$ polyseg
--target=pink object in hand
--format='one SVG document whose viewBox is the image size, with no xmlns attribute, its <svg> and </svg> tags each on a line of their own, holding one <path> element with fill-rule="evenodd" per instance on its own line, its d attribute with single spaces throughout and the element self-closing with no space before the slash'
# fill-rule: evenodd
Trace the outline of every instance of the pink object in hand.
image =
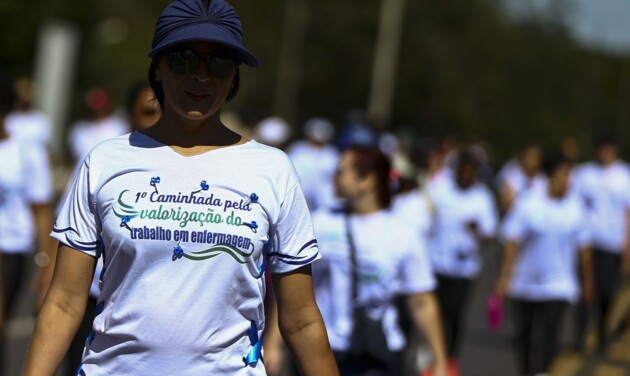
<svg viewBox="0 0 630 376">
<path fill-rule="evenodd" d="M 489 295 L 486 302 L 487 306 L 487 316 L 488 324 L 489 328 L 493 331 L 497 331 L 501 328 L 503 316 L 503 303 L 502 298 L 497 295 L 493 293 Z"/>
</svg>

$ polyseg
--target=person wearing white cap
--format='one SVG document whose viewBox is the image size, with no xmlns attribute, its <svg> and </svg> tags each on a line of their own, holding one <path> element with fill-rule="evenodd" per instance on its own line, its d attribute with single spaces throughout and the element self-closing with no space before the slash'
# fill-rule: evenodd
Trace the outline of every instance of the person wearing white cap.
<svg viewBox="0 0 630 376">
<path fill-rule="evenodd" d="M 288 122 L 282 118 L 277 116 L 265 118 L 255 126 L 254 133 L 254 139 L 258 142 L 284 150 L 291 136 L 291 128 Z"/>
<path fill-rule="evenodd" d="M 308 119 L 304 126 L 304 133 L 307 139 L 295 142 L 288 148 L 287 152 L 297 171 L 301 181 L 301 185 L 310 210 L 313 211 L 319 208 L 332 206 L 336 202 L 332 180 L 339 158 L 339 151 L 329 143 L 334 135 L 334 126 L 329 120 L 319 117 Z"/>
<path fill-rule="evenodd" d="M 167 6 L 158 19 L 150 57 L 149 80 L 163 113 L 154 126 L 103 142 L 90 152 L 79 170 L 59 214 L 52 234 L 60 243 L 53 280 L 38 317 L 22 375 L 29 376 L 52 375 L 60 363 L 83 314 L 96 259 L 103 257 L 103 270 L 95 319 L 76 375 L 261 375 L 266 375 L 262 357 L 262 334 L 266 323 L 263 302 L 267 286 L 264 277 L 267 270 L 271 273 L 277 304 L 280 329 L 303 375 L 334 375 L 338 373 L 312 287 L 311 264 L 320 258 L 311 220 L 295 171 L 285 153 L 234 133 L 220 121 L 222 105 L 238 92 L 240 64 L 256 67 L 259 61 L 243 46 L 240 20 L 235 10 L 223 0 L 175 0 Z"/>
</svg>

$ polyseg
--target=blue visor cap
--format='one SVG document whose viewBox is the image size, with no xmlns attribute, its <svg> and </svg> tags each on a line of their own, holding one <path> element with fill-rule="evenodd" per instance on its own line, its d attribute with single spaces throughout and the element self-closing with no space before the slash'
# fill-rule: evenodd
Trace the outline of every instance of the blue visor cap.
<svg viewBox="0 0 630 376">
<path fill-rule="evenodd" d="M 162 52 L 168 48 L 178 44 L 194 41 L 206 41 L 219 43 L 228 46 L 234 50 L 240 62 L 252 67 L 257 67 L 259 63 L 256 57 L 242 46 L 242 31 L 240 18 L 234 9 L 223 0 L 210 0 L 210 5 L 206 7 L 203 0 L 175 0 L 169 4 L 158 18 L 151 51 L 148 57 L 155 58 Z"/>
</svg>

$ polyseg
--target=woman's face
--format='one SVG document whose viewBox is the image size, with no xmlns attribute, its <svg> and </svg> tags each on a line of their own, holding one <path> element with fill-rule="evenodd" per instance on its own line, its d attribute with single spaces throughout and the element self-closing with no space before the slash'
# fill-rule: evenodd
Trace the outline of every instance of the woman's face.
<svg viewBox="0 0 630 376">
<path fill-rule="evenodd" d="M 334 183 L 336 196 L 345 199 L 352 199 L 360 195 L 362 179 L 357 172 L 355 165 L 355 155 L 351 152 L 345 151 L 347 152 L 342 153 L 337 169 L 334 176 Z"/>
<path fill-rule="evenodd" d="M 535 146 L 531 146 L 524 150 L 521 156 L 521 165 L 523 169 L 528 175 L 532 175 L 538 172 L 541 163 L 542 157 L 542 152 L 539 148 Z"/>
<path fill-rule="evenodd" d="M 475 165 L 466 163 L 460 166 L 459 167 L 456 172 L 456 180 L 458 187 L 465 190 L 469 188 L 476 183 L 477 177 L 478 167 Z"/>
<path fill-rule="evenodd" d="M 549 185 L 551 193 L 556 196 L 562 197 L 567 193 L 569 189 L 570 177 L 572 168 L 570 164 L 564 163 L 556 168 L 549 177 Z"/>
<path fill-rule="evenodd" d="M 164 93 L 164 114 L 171 113 L 194 122 L 205 120 L 219 115 L 222 106 L 232 87 L 237 71 L 237 65 L 225 75 L 220 75 L 210 72 L 206 63 L 208 54 L 222 57 L 233 56 L 233 50 L 215 42 L 198 42 L 188 42 L 172 47 L 160 58 L 156 70 L 156 79 L 161 82 Z M 197 55 L 198 64 L 194 66 L 184 64 L 184 68 L 181 73 L 174 71 L 173 64 L 169 64 L 169 55 L 172 51 L 189 55 Z"/>
</svg>

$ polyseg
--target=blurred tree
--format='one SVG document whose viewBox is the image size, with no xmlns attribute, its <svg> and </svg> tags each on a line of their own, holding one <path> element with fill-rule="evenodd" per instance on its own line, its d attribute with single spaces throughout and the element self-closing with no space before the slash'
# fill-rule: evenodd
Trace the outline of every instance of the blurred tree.
<svg viewBox="0 0 630 376">
<path fill-rule="evenodd" d="M 627 58 L 589 51 L 573 41 L 562 25 L 548 18 L 517 22 L 503 15 L 494 0 L 441 1 L 416 0 L 407 2 L 392 116 L 393 129 L 409 129 L 420 135 L 451 134 L 467 139 L 485 139 L 499 158 L 507 158 L 519 143 L 532 137 L 551 145 L 570 133 L 586 145 L 597 128 L 612 127 L 622 134 L 628 125 L 627 102 L 629 96 L 630 66 Z M 244 28 L 245 44 L 260 58 L 261 66 L 257 70 L 242 68 L 242 90 L 230 107 L 240 113 L 249 125 L 283 107 L 298 127 L 306 118 L 316 115 L 327 116 L 340 125 L 349 109 L 366 107 L 368 98 L 381 0 L 301 0 L 302 9 L 309 9 L 308 15 L 293 20 L 292 37 L 285 25 L 290 0 L 255 1 L 230 0 L 240 13 Z M 82 94 L 89 86 L 100 85 L 111 90 L 119 99 L 123 99 L 129 83 L 146 76 L 149 49 L 157 15 L 169 0 L 111 0 L 107 2 L 60 0 L 0 1 L 0 35 L 4 44 L 0 52 L 0 67 L 18 75 L 31 74 L 39 24 L 51 18 L 73 21 L 82 31 L 82 50 L 76 81 L 74 116 L 82 114 Z M 282 60 L 288 52 L 299 58 Z M 279 73 L 295 72 L 282 78 Z M 286 98 L 282 107 L 278 98 Z"/>
</svg>

